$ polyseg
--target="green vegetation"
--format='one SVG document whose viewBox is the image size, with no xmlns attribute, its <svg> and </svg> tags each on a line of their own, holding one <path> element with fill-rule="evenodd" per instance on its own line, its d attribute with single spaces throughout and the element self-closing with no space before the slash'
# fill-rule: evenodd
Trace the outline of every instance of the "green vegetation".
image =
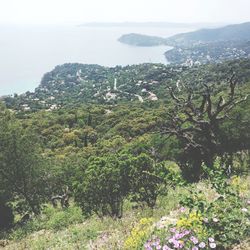
<svg viewBox="0 0 250 250">
<path fill-rule="evenodd" d="M 95 65 L 67 64 L 57 67 L 51 72 L 45 75 L 40 86 L 34 92 L 5 98 L 0 113 L 0 245 L 8 249 L 156 249 L 157 245 L 186 249 L 199 246 L 205 249 L 217 248 L 223 250 L 232 249 L 235 245 L 246 244 L 249 237 L 249 141 L 250 107 L 249 103 L 250 81 L 249 60 L 236 60 L 220 64 L 188 68 L 149 64 L 110 68 Z M 157 99 L 151 98 L 152 94 L 157 95 Z"/>
</svg>

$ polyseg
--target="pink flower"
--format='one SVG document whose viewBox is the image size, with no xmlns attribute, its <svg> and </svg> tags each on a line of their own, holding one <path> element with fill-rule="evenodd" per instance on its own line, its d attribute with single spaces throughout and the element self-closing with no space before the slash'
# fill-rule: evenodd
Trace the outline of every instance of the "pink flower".
<svg viewBox="0 0 250 250">
<path fill-rule="evenodd" d="M 247 204 L 250 205 L 250 200 L 249 201 L 248 199 Z"/>
<path fill-rule="evenodd" d="M 181 244 L 181 242 L 177 240 L 173 239 L 175 240 L 173 240 L 174 248 L 183 248 L 183 244 Z"/>
<path fill-rule="evenodd" d="M 173 250 L 171 248 L 166 245 L 164 245 L 162 249 L 163 250 Z"/>
<path fill-rule="evenodd" d="M 196 246 L 195 246 L 191 249 L 193 250 L 197 250 L 200 249 Z"/>
<path fill-rule="evenodd" d="M 214 238 L 210 237 L 208 238 L 209 242 L 214 242 L 215 241 Z"/>
<path fill-rule="evenodd" d="M 209 243 L 210 248 L 214 249 L 215 247 L 216 249 L 216 244 L 214 243 Z"/>
<path fill-rule="evenodd" d="M 183 230 L 183 236 L 185 236 L 191 233 L 190 232 L 189 230 L 185 230 L 184 232 Z"/>
<path fill-rule="evenodd" d="M 181 213 L 183 213 L 187 210 L 186 209 L 185 207 L 181 207 L 180 210 Z"/>
<path fill-rule="evenodd" d="M 196 237 L 192 236 L 191 235 L 190 240 L 195 244 L 197 244 L 198 243 L 198 239 Z"/>
</svg>

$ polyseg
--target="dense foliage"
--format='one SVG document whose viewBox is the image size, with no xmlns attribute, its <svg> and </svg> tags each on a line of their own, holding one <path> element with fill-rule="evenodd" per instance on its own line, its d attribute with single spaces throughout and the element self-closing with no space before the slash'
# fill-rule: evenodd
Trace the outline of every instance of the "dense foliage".
<svg viewBox="0 0 250 250">
<path fill-rule="evenodd" d="M 168 237 L 172 239 L 171 246 L 178 243 L 172 240 L 182 235 L 190 248 L 197 244 L 189 238 L 192 236 L 207 245 L 216 244 L 224 249 L 245 239 L 249 233 L 245 224 L 248 214 L 241 214 L 247 198 L 242 199 L 240 191 L 231 187 L 237 184 L 237 177 L 231 178 L 235 174 L 247 174 L 249 167 L 249 140 L 250 108 L 249 101 L 250 81 L 249 60 L 237 60 L 218 65 L 207 65 L 189 68 L 147 64 L 135 66 L 108 68 L 95 65 L 67 64 L 57 67 L 51 72 L 45 75 L 40 86 L 34 92 L 5 98 L 0 112 L 0 191 L 1 229 L 9 228 L 14 225 L 15 230 L 24 224 L 25 214 L 36 215 L 40 213 L 49 213 L 51 208 L 42 207 L 52 201 L 52 205 L 56 207 L 57 201 L 61 201 L 62 209 L 46 227 L 60 229 L 66 224 L 70 224 L 72 202 L 77 206 L 75 222 L 81 221 L 85 218 L 102 217 L 123 218 L 126 207 L 152 211 L 159 208 L 159 200 L 168 196 L 169 190 L 186 187 L 186 195 L 180 203 L 189 211 L 176 219 L 178 230 L 156 233 L 158 242 Z M 141 249 L 144 243 L 149 247 L 154 240 L 146 242 L 154 230 L 151 219 L 141 221 L 125 244 L 128 250 L 132 243 L 137 247 L 129 249 Z M 217 194 L 212 201 L 205 198 L 203 192 L 198 192 L 196 186 L 189 183 L 207 180 L 208 186 Z M 214 214 L 220 220 L 213 224 Z M 236 239 L 236 233 L 241 230 L 241 236 Z M 204 217 L 211 223 L 204 225 Z M 241 227 L 233 225 L 234 220 Z M 80 208 L 83 215 L 78 215 Z M 14 214 L 18 222 L 14 222 Z M 151 97 L 156 94 L 157 99 Z"/>
</svg>

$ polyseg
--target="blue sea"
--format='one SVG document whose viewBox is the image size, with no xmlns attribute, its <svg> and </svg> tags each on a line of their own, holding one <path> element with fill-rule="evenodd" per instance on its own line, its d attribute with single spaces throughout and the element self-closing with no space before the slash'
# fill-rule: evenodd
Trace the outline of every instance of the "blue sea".
<svg viewBox="0 0 250 250">
<path fill-rule="evenodd" d="M 164 54 L 170 48 L 166 46 L 150 47 L 135 47 L 126 45 L 116 41 L 121 35 L 129 33 L 136 33 L 166 37 L 179 33 L 190 31 L 193 28 L 135 27 L 92 27 L 70 26 L 41 26 L 37 27 L 31 26 L 0 26 L 0 96 L 16 93 L 20 94 L 27 91 L 33 91 L 39 84 L 43 74 L 51 70 L 57 65 L 65 63 L 76 63 L 97 64 L 110 67 L 118 65 L 127 65 L 151 62 L 167 64 Z"/>
</svg>

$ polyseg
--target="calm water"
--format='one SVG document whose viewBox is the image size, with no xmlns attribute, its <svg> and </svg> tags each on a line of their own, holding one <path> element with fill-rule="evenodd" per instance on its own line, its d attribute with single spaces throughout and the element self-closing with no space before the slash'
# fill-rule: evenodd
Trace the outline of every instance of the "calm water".
<svg viewBox="0 0 250 250">
<path fill-rule="evenodd" d="M 137 33 L 167 37 L 178 33 L 190 31 L 190 29 L 184 28 L 153 28 L 139 27 L 135 28 L 127 27 L 106 27 L 104 28 L 82 27 L 6 27 L 0 26 L 0 96 L 2 95 L 32 91 L 37 87 L 44 73 L 51 71 L 56 65 L 69 62 L 73 63 L 75 62 L 93 64 L 98 64 L 106 66 L 124 65 L 151 62 L 167 63 L 163 54 L 170 48 L 165 46 L 153 47 L 133 47 L 119 43 L 117 40 L 122 34 L 131 33 Z"/>
</svg>

